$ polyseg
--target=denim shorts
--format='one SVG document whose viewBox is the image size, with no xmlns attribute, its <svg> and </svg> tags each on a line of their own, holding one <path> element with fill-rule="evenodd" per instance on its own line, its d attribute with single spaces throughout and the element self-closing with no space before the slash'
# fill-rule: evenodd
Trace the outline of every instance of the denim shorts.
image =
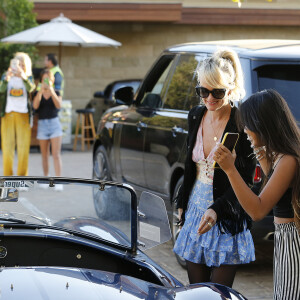
<svg viewBox="0 0 300 300">
<path fill-rule="evenodd" d="M 61 124 L 58 117 L 55 118 L 38 120 L 37 139 L 40 140 L 49 140 L 49 139 L 61 136 L 63 135 Z"/>
</svg>

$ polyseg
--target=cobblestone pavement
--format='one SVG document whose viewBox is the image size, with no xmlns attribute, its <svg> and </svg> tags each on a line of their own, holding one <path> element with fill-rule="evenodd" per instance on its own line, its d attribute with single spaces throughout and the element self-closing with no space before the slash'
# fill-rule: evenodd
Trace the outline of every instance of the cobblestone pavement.
<svg viewBox="0 0 300 300">
<path fill-rule="evenodd" d="M 257 260 L 253 263 L 239 267 L 233 287 L 235 289 L 242 293 L 247 299 L 256 300 L 272 300 L 272 294 L 273 285 L 272 280 L 272 259 L 273 247 L 272 243 L 267 243 L 256 246 L 256 254 Z M 71 146 L 63 148 L 62 157 L 63 167 L 62 176 L 82 178 L 91 178 L 92 174 L 92 155 L 91 150 L 82 152 L 78 150 L 77 152 L 70 151 Z M 172 243 L 170 240 L 169 242 L 149 250 L 146 253 L 179 280 L 184 284 L 188 284 L 188 279 L 186 271 L 178 263 L 172 251 Z M 39 176 L 43 175 L 41 161 L 41 155 L 36 149 L 32 149 L 29 158 L 29 175 L 35 176 L 33 175 Z M 2 154 L 0 151 L 0 174 L 3 174 Z M 54 176 L 52 157 L 50 157 L 50 174 Z M 15 160 L 14 169 L 16 170 L 17 163 L 16 156 Z"/>
</svg>

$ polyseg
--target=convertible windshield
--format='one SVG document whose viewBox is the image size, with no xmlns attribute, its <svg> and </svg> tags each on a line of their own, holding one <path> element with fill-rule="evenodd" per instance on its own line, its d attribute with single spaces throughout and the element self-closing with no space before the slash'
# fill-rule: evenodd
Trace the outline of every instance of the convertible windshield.
<svg viewBox="0 0 300 300">
<path fill-rule="evenodd" d="M 131 211 L 132 205 L 135 195 L 130 187 L 110 183 L 98 182 L 90 180 L 72 180 L 40 178 L 22 178 L 1 178 L 0 185 L 0 224 L 12 226 L 16 224 L 35 225 L 42 227 L 53 226 L 58 227 L 62 230 L 70 230 L 76 232 L 122 246 L 130 247 L 132 240 L 132 215 Z"/>
</svg>

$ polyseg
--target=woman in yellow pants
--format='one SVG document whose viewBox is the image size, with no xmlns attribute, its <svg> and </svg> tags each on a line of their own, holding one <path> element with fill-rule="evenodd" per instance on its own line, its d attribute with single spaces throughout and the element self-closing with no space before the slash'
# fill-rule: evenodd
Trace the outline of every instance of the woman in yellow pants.
<svg viewBox="0 0 300 300">
<path fill-rule="evenodd" d="M 1 126 L 1 144 L 3 156 L 3 175 L 8 176 L 13 175 L 13 165 L 15 149 L 17 147 L 18 162 L 17 175 L 22 176 L 28 176 L 28 163 L 30 147 L 32 115 L 32 112 L 29 93 L 34 90 L 35 86 L 32 77 L 31 59 L 26 53 L 18 52 L 12 60 L 11 65 L 6 73 L 2 77 L 0 83 L 0 104 Z"/>
</svg>

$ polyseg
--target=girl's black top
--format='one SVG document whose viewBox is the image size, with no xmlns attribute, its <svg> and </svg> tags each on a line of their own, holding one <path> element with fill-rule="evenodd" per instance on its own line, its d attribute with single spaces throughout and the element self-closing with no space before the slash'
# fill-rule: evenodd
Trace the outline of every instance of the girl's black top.
<svg viewBox="0 0 300 300">
<path fill-rule="evenodd" d="M 292 195 L 293 189 L 290 187 L 289 187 L 277 203 L 273 208 L 273 214 L 275 217 L 284 218 L 294 218 L 294 212 L 292 204 Z M 274 171 L 274 166 L 268 176 L 268 180 L 271 177 Z"/>
<path fill-rule="evenodd" d="M 243 231 L 245 222 L 249 230 L 252 224 L 252 220 L 244 210 L 239 203 L 232 188 L 226 173 L 221 168 L 214 171 L 213 186 L 213 194 L 214 202 L 210 207 L 217 213 L 217 224 L 222 233 L 229 233 L 233 235 Z M 206 110 L 206 106 L 196 106 L 191 109 L 188 116 L 188 122 L 189 130 L 187 140 L 187 151 L 184 174 L 184 180 L 176 198 L 177 204 L 177 208 L 183 208 L 182 220 L 183 224 L 188 203 L 190 194 L 196 179 L 196 165 L 192 158 L 192 154 L 199 126 Z M 256 159 L 252 157 L 253 151 L 242 128 L 239 128 L 237 118 L 237 107 L 232 107 L 230 117 L 223 133 L 223 137 L 226 132 L 235 132 L 239 133 L 239 139 L 236 145 L 235 150 L 237 155 L 235 165 L 240 174 L 249 187 L 252 188 L 256 165 Z"/>
<path fill-rule="evenodd" d="M 275 217 L 284 218 L 294 218 L 294 212 L 292 204 L 292 188 L 289 188 L 280 199 L 273 209 L 273 213 Z"/>
<path fill-rule="evenodd" d="M 38 113 L 38 117 L 40 120 L 43 119 L 49 119 L 56 118 L 58 115 L 58 111 L 60 110 L 56 108 L 53 101 L 52 97 L 48 98 L 50 99 L 45 99 L 43 95 L 42 96 L 39 107 L 38 108 L 36 111 Z M 55 93 L 58 95 L 56 96 L 60 96 L 60 92 L 59 91 L 55 91 Z"/>
</svg>

